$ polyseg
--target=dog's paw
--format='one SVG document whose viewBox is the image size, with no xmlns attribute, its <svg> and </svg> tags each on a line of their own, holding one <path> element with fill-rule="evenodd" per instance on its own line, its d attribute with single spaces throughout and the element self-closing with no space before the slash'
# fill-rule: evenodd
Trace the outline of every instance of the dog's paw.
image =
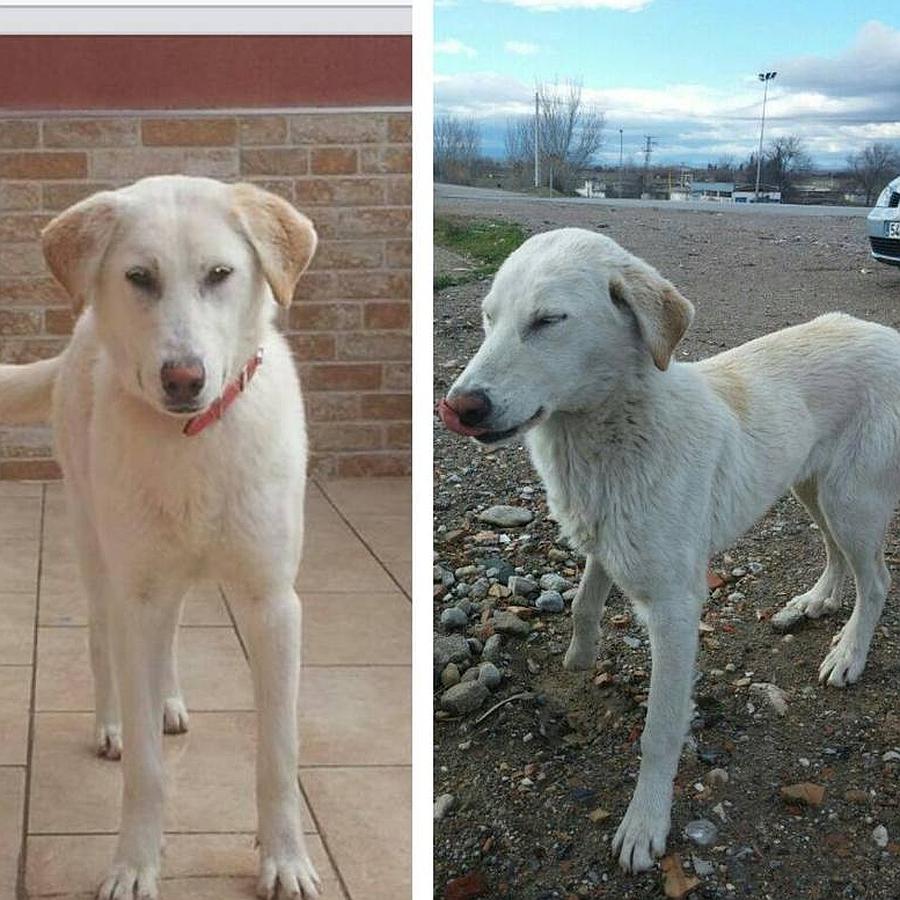
<svg viewBox="0 0 900 900">
<path fill-rule="evenodd" d="M 864 670 L 867 658 L 867 649 L 860 646 L 853 631 L 845 626 L 836 636 L 836 641 L 819 668 L 819 681 L 834 687 L 845 687 L 856 682 Z"/>
<path fill-rule="evenodd" d="M 187 732 L 189 727 L 189 716 L 183 699 L 179 696 L 168 697 L 164 702 L 163 721 L 163 726 L 165 734 L 177 734 Z"/>
<path fill-rule="evenodd" d="M 123 862 L 114 864 L 109 874 L 98 889 L 97 900 L 158 900 L 158 869 L 154 866 L 133 866 Z"/>
<path fill-rule="evenodd" d="M 97 755 L 110 760 L 117 760 L 121 758 L 123 748 L 121 727 L 119 723 L 108 723 L 98 722 L 96 728 L 96 749 Z"/>
<path fill-rule="evenodd" d="M 273 856 L 262 856 L 260 864 L 260 869 L 257 887 L 257 896 L 266 900 L 273 900 L 277 895 L 279 899 L 293 898 L 307 900 L 315 900 L 320 897 L 321 882 L 310 860 L 303 852 L 294 856 L 277 857 Z"/>
<path fill-rule="evenodd" d="M 613 839 L 612 848 L 614 854 L 618 854 L 620 867 L 627 873 L 634 873 L 653 868 L 655 859 L 664 853 L 670 824 L 669 810 L 656 810 L 653 804 L 646 804 L 634 796 L 624 817 Z"/>
<path fill-rule="evenodd" d="M 596 644 L 594 642 L 586 643 L 582 643 L 578 642 L 573 638 L 569 645 L 563 660 L 563 667 L 568 671 L 579 671 L 588 670 L 594 667 L 597 656 Z"/>
<path fill-rule="evenodd" d="M 841 598 L 825 591 L 819 591 L 812 589 L 804 594 L 796 596 L 771 618 L 771 625 L 778 630 L 786 631 L 793 627 L 805 618 L 816 619 L 835 612 L 841 608 Z"/>
</svg>

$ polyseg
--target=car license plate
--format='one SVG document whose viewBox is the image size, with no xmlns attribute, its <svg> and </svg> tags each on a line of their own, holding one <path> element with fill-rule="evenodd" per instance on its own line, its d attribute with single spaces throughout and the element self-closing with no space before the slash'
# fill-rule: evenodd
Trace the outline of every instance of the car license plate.
<svg viewBox="0 0 900 900">
<path fill-rule="evenodd" d="M 887 222 L 885 228 L 885 233 L 886 237 L 900 239 L 900 221 L 893 221 L 891 222 Z"/>
</svg>

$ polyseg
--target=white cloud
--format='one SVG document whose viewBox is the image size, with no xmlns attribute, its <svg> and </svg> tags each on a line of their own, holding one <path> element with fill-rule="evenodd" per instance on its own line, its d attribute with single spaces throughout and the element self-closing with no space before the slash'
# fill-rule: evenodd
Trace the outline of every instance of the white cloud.
<svg viewBox="0 0 900 900">
<path fill-rule="evenodd" d="M 536 12 L 558 12 L 564 10 L 589 10 L 606 9 L 631 12 L 637 12 L 648 6 L 654 0 L 498 0 L 498 1 Z"/>
<path fill-rule="evenodd" d="M 435 94 L 435 112 L 480 118 L 491 118 L 520 115 L 528 111 L 533 100 L 533 89 L 514 78 L 493 72 L 475 72 L 448 76 L 436 74 L 434 78 Z"/>
<path fill-rule="evenodd" d="M 861 28 L 846 51 L 834 57 L 801 57 L 776 61 L 770 68 L 778 70 L 778 78 L 769 85 L 765 140 L 784 135 L 800 135 L 815 159 L 842 162 L 845 156 L 876 140 L 900 142 L 900 31 L 872 21 Z M 589 80 L 584 84 L 582 98 L 606 114 L 608 143 L 600 158 L 618 161 L 618 128 L 625 129 L 626 152 L 636 152 L 646 134 L 653 134 L 659 141 L 656 160 L 714 159 L 727 154 L 741 160 L 757 147 L 763 87 L 754 76 L 730 85 L 671 84 L 652 89 L 627 87 L 609 89 L 592 87 Z M 500 148 L 506 119 L 532 113 L 534 85 L 492 71 L 435 77 L 435 111 L 479 118 Z"/>
<path fill-rule="evenodd" d="M 471 58 L 477 56 L 477 51 L 471 47 L 454 38 L 449 38 L 434 44 L 434 54 L 459 55 L 464 55 Z"/>
<path fill-rule="evenodd" d="M 778 70 L 778 80 L 791 87 L 818 90 L 829 95 L 846 96 L 900 91 L 900 31 L 877 21 L 869 21 L 861 27 L 853 43 L 847 50 L 835 57 L 804 56 L 783 61 L 774 67 Z"/>
<path fill-rule="evenodd" d="M 511 40 L 504 43 L 504 49 L 509 53 L 516 55 L 525 56 L 534 55 L 538 53 L 540 48 L 536 44 L 524 41 L 519 41 Z"/>
<path fill-rule="evenodd" d="M 754 82 L 736 89 L 685 84 L 664 86 L 655 90 L 640 88 L 596 89 L 584 86 L 583 100 L 606 113 L 607 141 L 600 158 L 613 163 L 618 160 L 618 128 L 625 130 L 626 153 L 637 156 L 645 135 L 652 134 L 657 140 L 656 159 L 669 161 L 710 160 L 729 155 L 740 161 L 754 151 L 758 140 L 761 92 Z M 900 140 L 900 116 L 885 122 L 876 98 L 835 97 L 812 91 L 780 94 L 769 90 L 765 139 L 798 134 L 816 159 L 842 161 L 846 155 L 875 140 L 890 141 Z M 493 71 L 460 75 L 435 77 L 435 111 L 481 120 L 486 134 L 493 134 L 495 152 L 502 149 L 502 136 L 507 120 L 532 113 L 533 86 Z"/>
</svg>

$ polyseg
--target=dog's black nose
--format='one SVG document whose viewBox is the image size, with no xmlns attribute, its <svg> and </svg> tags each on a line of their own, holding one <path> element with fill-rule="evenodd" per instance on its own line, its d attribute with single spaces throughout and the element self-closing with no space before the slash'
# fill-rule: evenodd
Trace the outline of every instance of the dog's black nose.
<svg viewBox="0 0 900 900">
<path fill-rule="evenodd" d="M 458 394 L 448 398 L 448 402 L 458 415 L 461 423 L 468 427 L 476 427 L 483 423 L 490 415 L 492 408 L 491 402 L 487 394 L 479 389 L 462 394 Z"/>
<path fill-rule="evenodd" d="M 204 387 L 205 381 L 205 370 L 202 362 L 196 356 L 164 363 L 160 372 L 161 381 L 167 398 L 175 405 L 187 405 L 196 399 Z"/>
</svg>

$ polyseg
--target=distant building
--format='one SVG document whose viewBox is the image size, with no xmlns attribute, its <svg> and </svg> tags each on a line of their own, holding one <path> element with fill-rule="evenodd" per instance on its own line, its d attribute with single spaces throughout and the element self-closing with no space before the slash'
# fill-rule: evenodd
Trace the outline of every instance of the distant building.
<svg viewBox="0 0 900 900">
<path fill-rule="evenodd" d="M 734 182 L 713 182 L 693 181 L 690 185 L 690 200 L 697 200 L 719 202 L 732 202 L 735 186 Z"/>
<path fill-rule="evenodd" d="M 575 193 L 580 196 L 587 198 L 605 199 L 607 196 L 607 186 L 605 182 L 600 182 L 595 179 L 586 179 L 582 188 L 575 188 Z"/>
<path fill-rule="evenodd" d="M 758 197 L 754 188 L 749 186 L 734 189 L 732 197 L 734 203 L 782 203 L 782 191 L 761 185 L 759 192 Z"/>
</svg>

